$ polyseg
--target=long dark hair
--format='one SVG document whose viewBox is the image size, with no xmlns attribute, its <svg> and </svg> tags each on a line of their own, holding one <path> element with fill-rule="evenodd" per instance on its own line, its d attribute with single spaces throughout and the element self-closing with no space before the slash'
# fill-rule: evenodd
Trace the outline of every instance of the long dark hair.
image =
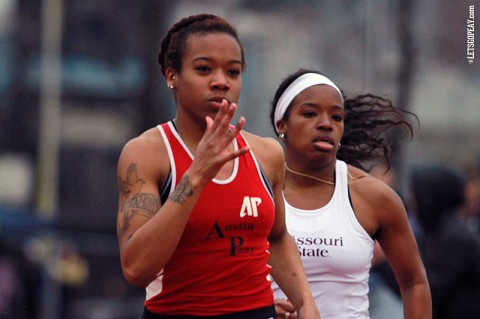
<svg viewBox="0 0 480 319">
<path fill-rule="evenodd" d="M 344 126 L 344 134 L 341 140 L 341 147 L 337 153 L 337 158 L 344 161 L 349 164 L 361 168 L 369 172 L 371 163 L 376 162 L 384 163 L 388 170 L 391 165 L 391 152 L 393 141 L 390 137 L 392 132 L 395 132 L 396 139 L 408 137 L 413 138 L 413 127 L 410 118 L 418 119 L 414 113 L 393 106 L 391 100 L 369 93 L 350 98 L 343 94 L 345 111 Z M 281 96 L 291 83 L 304 74 L 309 73 L 314 73 L 323 74 L 317 71 L 306 69 L 300 69 L 283 80 L 275 93 L 270 114 L 271 123 L 275 131 L 276 124 L 274 118 L 275 109 L 278 101 Z M 290 105 L 283 116 L 283 120 L 287 120 L 290 114 Z"/>
</svg>

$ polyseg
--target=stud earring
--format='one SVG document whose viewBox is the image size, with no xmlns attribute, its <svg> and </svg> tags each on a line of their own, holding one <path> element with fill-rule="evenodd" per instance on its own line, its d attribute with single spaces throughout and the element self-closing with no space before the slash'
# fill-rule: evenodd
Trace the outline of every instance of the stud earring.
<svg viewBox="0 0 480 319">
<path fill-rule="evenodd" d="M 174 84 L 171 82 L 167 82 L 167 86 L 169 89 L 173 89 L 174 88 Z M 171 81 L 175 80 L 175 76 L 172 76 L 171 80 L 173 80 Z"/>
<path fill-rule="evenodd" d="M 285 134 L 284 133 L 280 133 L 279 136 L 279 137 L 282 141 L 285 137 Z"/>
<path fill-rule="evenodd" d="M 339 150 L 341 147 L 341 143 L 339 141 L 338 146 Z"/>
</svg>

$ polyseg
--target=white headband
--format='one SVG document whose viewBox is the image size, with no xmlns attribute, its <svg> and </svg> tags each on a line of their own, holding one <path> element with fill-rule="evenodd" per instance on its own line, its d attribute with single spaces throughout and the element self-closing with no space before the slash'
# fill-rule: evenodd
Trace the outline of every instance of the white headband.
<svg viewBox="0 0 480 319">
<path fill-rule="evenodd" d="M 328 85 L 332 87 L 338 91 L 343 100 L 342 94 L 338 87 L 329 79 L 321 74 L 315 73 L 307 73 L 299 77 L 288 86 L 279 99 L 276 105 L 274 116 L 275 129 L 278 134 L 277 122 L 282 119 L 288 107 L 295 97 L 299 94 L 304 90 L 312 86 L 317 85 Z"/>
</svg>

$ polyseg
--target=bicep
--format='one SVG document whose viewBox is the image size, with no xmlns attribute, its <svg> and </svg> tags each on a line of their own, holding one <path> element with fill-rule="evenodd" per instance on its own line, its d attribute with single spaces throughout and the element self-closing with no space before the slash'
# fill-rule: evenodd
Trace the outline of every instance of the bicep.
<svg viewBox="0 0 480 319">
<path fill-rule="evenodd" d="M 121 244 L 130 238 L 136 230 L 149 220 L 161 207 L 158 183 L 152 170 L 151 163 L 143 156 L 132 147 L 126 147 L 120 156 L 117 169 L 117 179 L 119 196 L 117 220 L 117 235 Z"/>
<path fill-rule="evenodd" d="M 395 274 L 400 286 L 412 284 L 419 280 L 423 280 L 424 272 L 423 264 L 420 257 L 416 241 L 412 230 L 409 223 L 405 209 L 400 199 L 389 196 L 381 206 L 385 209 L 381 214 L 380 223 L 380 229 L 377 235 L 377 239 Z"/>
</svg>

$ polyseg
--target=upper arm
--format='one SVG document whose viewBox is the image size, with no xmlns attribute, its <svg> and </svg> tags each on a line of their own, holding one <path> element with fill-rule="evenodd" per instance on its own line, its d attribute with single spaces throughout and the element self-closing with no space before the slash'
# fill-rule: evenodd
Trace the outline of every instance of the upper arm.
<svg viewBox="0 0 480 319">
<path fill-rule="evenodd" d="M 425 272 L 418 250 L 417 244 L 408 219 L 405 207 L 401 199 L 395 191 L 383 182 L 371 176 L 370 176 L 351 182 L 350 188 L 354 210 L 360 223 L 373 239 L 377 240 L 384 254 L 396 275 L 399 285 L 408 285 L 420 280 L 425 280 Z"/>
<path fill-rule="evenodd" d="M 377 202 L 375 206 L 377 211 L 375 213 L 378 219 L 379 228 L 376 234 L 376 237 L 396 276 L 400 287 L 417 283 L 425 279 L 425 270 L 420 256 L 415 238 L 411 228 L 403 202 L 397 194 L 389 187 L 385 186 L 376 200 Z"/>
<path fill-rule="evenodd" d="M 123 149 L 119 158 L 117 169 L 117 176 L 119 195 L 117 222 L 117 234 L 119 241 L 121 251 L 123 245 L 135 232 L 139 228 L 151 218 L 161 207 L 159 191 L 159 184 L 162 178 L 161 161 L 153 160 L 159 157 L 158 147 L 154 147 L 151 137 L 146 137 L 142 136 L 128 142 Z"/>
</svg>

